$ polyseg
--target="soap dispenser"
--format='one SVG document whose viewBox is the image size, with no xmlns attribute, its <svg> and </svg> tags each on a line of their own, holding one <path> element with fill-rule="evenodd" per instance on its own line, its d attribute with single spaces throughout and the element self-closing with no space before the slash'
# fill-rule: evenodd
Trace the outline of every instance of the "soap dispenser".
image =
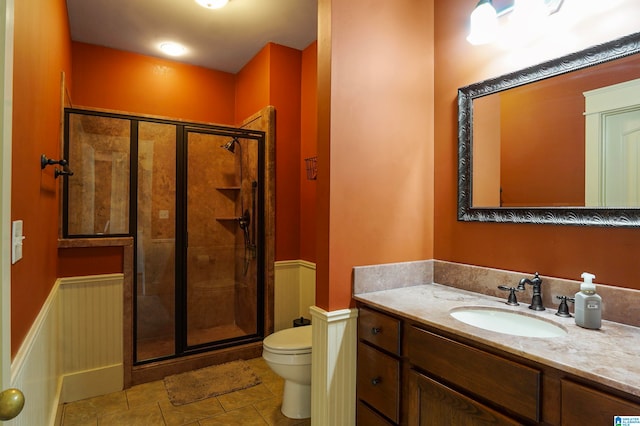
<svg viewBox="0 0 640 426">
<path fill-rule="evenodd" d="M 575 294 L 575 321 L 578 326 L 590 329 L 601 329 L 602 298 L 596 292 L 596 287 L 592 281 L 596 276 L 585 271 L 581 276 L 583 279 L 583 283 L 581 283 L 580 292 Z"/>
</svg>

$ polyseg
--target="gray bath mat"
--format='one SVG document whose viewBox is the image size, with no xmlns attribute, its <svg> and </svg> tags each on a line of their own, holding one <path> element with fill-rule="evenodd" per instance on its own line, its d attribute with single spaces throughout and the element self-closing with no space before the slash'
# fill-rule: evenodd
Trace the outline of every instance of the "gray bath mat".
<svg viewBox="0 0 640 426">
<path fill-rule="evenodd" d="M 260 379 L 246 362 L 242 360 L 227 363 L 169 376 L 164 379 L 165 387 L 168 393 L 170 401 L 173 405 L 182 405 L 202 400 L 208 398 L 255 386 L 261 383 Z"/>
</svg>

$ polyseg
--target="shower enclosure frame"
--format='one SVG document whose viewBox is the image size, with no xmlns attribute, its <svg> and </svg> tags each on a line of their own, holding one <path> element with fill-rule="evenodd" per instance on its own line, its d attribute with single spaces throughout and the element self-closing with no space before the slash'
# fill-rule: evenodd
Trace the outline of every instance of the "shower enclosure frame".
<svg viewBox="0 0 640 426">
<path fill-rule="evenodd" d="M 261 348 L 261 339 L 273 329 L 273 321 L 269 317 L 273 312 L 273 268 L 269 268 L 269 260 L 273 255 L 273 230 L 265 232 L 265 227 L 273 224 L 273 121 L 275 112 L 273 107 L 267 107 L 254 116 L 258 118 L 264 117 L 266 131 L 216 125 L 193 123 L 153 117 L 75 108 L 64 108 L 64 157 L 69 158 L 69 114 L 80 114 L 130 120 L 129 181 L 129 233 L 99 235 L 93 234 L 69 234 L 68 221 L 68 207 L 69 182 L 66 178 L 63 183 L 62 209 L 63 217 L 61 227 L 63 239 L 85 240 L 106 239 L 114 237 L 130 237 L 133 241 L 133 257 L 131 268 L 133 277 L 128 277 L 132 287 L 124 292 L 131 292 L 131 300 L 135 299 L 136 291 L 137 261 L 137 251 L 138 179 L 137 166 L 138 156 L 137 137 L 138 123 L 149 122 L 176 125 L 176 216 L 175 220 L 176 278 L 176 304 L 186 298 L 186 266 L 184 259 L 187 244 L 186 227 L 186 155 L 187 151 L 186 137 L 189 132 L 209 133 L 226 137 L 255 140 L 259 144 L 258 155 L 258 205 L 259 235 L 256 236 L 258 243 L 256 260 L 257 264 L 257 283 L 258 289 L 256 334 L 237 339 L 214 343 L 208 343 L 189 346 L 186 340 L 186 309 L 176 316 L 176 350 L 173 355 L 132 363 L 136 365 L 160 362 L 244 344 L 259 343 Z M 131 328 L 127 330 L 127 321 L 125 317 L 125 341 L 127 332 L 133 334 L 132 348 L 128 351 L 125 344 L 125 359 L 129 351 L 135 361 L 136 323 L 136 309 L 131 309 Z M 125 384 L 131 384 L 131 370 L 129 370 L 129 378 L 125 377 Z M 243 126 L 252 122 L 257 118 L 249 118 Z M 252 347 L 254 353 L 256 347 L 252 345 L 244 345 Z M 134 380 L 133 382 L 143 382 L 147 380 Z M 125 293 L 125 304 L 128 298 Z M 88 242 L 87 247 L 93 246 Z"/>
<path fill-rule="evenodd" d="M 182 224 L 181 230 L 176 228 L 176 258 L 176 279 L 181 276 L 186 283 L 187 273 L 186 269 L 187 261 L 188 235 L 187 204 L 188 174 L 184 167 L 188 166 L 188 133 L 195 133 L 222 136 L 234 139 L 254 139 L 258 144 L 258 210 L 257 241 L 261 242 L 256 248 L 257 271 L 264 271 L 265 258 L 264 253 L 264 209 L 259 207 L 264 206 L 265 180 L 265 133 L 247 130 L 242 128 L 206 127 L 189 125 L 182 127 L 181 135 L 177 140 L 177 163 L 176 224 Z M 206 343 L 194 345 L 189 345 L 187 340 L 188 334 L 187 326 L 188 322 L 187 309 L 182 310 L 180 319 L 176 322 L 175 355 L 137 362 L 138 365 L 163 359 L 169 359 L 210 350 L 221 349 L 244 343 L 261 342 L 265 336 L 264 329 L 264 274 L 257 274 L 257 322 L 256 329 L 258 333 L 237 338 L 221 340 L 214 343 Z M 181 306 L 188 306 L 186 285 L 180 286 L 176 285 L 176 303 L 180 302 Z"/>
</svg>

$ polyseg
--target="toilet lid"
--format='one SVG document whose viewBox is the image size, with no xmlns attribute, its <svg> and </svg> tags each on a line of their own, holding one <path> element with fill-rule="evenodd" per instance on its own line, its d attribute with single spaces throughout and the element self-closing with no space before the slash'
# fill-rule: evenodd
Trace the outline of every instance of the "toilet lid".
<svg viewBox="0 0 640 426">
<path fill-rule="evenodd" d="M 280 352 L 310 352 L 312 340 L 312 325 L 307 326 L 295 327 L 279 331 L 268 336 L 263 341 L 263 347 Z"/>
</svg>

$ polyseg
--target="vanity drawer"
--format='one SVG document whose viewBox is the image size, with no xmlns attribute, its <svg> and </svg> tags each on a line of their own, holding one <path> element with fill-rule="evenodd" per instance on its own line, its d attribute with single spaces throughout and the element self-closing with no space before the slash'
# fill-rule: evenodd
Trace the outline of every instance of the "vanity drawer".
<svg viewBox="0 0 640 426">
<path fill-rule="evenodd" d="M 399 420 L 399 394 L 400 364 L 398 360 L 371 347 L 363 343 L 358 343 L 357 370 L 357 384 L 358 398 L 366 402 L 375 408 L 391 420 L 397 423 Z"/>
<path fill-rule="evenodd" d="M 368 342 L 391 353 L 400 355 L 400 321 L 384 314 L 365 308 L 361 308 L 359 312 L 358 325 L 358 337 L 363 340 Z"/>
<path fill-rule="evenodd" d="M 540 421 L 541 391 L 541 372 L 531 368 L 434 334 L 411 325 L 407 331 L 407 352 L 412 364 L 459 389 L 491 403 L 497 404 L 514 413 L 535 421 Z"/>
<path fill-rule="evenodd" d="M 567 426 L 587 424 L 592 425 L 611 425 L 615 416 L 636 416 L 640 415 L 640 405 L 616 397 L 585 386 L 580 385 L 563 379 L 561 382 L 562 398 L 561 407 L 562 426 Z"/>
</svg>

